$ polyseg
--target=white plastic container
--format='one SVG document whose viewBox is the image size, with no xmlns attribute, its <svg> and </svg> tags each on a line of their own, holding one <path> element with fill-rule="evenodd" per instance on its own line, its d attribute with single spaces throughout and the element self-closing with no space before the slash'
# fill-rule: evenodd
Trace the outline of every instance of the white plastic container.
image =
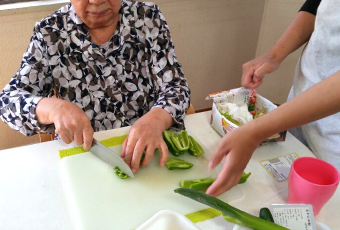
<svg viewBox="0 0 340 230">
<path fill-rule="evenodd" d="M 222 136 L 231 131 L 239 127 L 239 126 L 234 123 L 223 116 L 221 114 L 218 109 L 218 104 L 223 103 L 234 103 L 240 105 L 245 103 L 248 105 L 252 103 L 254 104 L 254 110 L 250 113 L 266 113 L 271 111 L 277 108 L 277 106 L 267 99 L 256 93 L 256 91 L 243 88 L 238 88 L 220 92 L 211 94 L 210 93 L 206 99 L 213 99 L 212 113 L 211 122 L 211 126 Z M 283 131 L 268 138 L 261 143 L 269 142 L 273 142 L 284 141 L 286 136 L 286 131 Z"/>
</svg>

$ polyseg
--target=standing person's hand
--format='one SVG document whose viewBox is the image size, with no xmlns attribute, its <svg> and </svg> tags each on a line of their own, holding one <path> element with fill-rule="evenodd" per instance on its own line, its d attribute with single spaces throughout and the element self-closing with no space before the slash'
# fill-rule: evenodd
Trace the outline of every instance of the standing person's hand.
<svg viewBox="0 0 340 230">
<path fill-rule="evenodd" d="M 242 65 L 243 72 L 241 81 L 241 85 L 246 88 L 254 89 L 261 85 L 263 83 L 263 79 L 265 75 L 270 73 L 274 71 L 279 67 L 280 63 L 278 60 L 276 60 L 275 56 L 270 54 L 271 53 L 268 53 L 264 55 L 254 59 Z"/>
<path fill-rule="evenodd" d="M 233 186 L 237 185 L 241 177 L 243 172 L 247 165 L 256 147 L 260 144 L 261 140 L 252 127 L 253 126 L 245 125 L 234 130 L 228 133 L 223 137 L 213 155 L 210 160 L 209 167 L 214 168 L 225 158 L 222 169 L 217 178 L 214 182 L 208 189 L 206 193 L 213 196 L 217 196 L 232 188 Z"/>
<path fill-rule="evenodd" d="M 161 153 L 160 165 L 164 166 L 168 158 L 168 150 L 167 146 L 162 137 L 162 132 L 172 125 L 173 120 L 168 112 L 160 108 L 154 108 L 146 114 L 137 120 L 132 126 L 126 139 L 123 144 L 123 150 L 121 155 L 132 170 L 134 174 L 138 172 L 139 166 L 144 167 L 148 166 L 152 161 L 155 150 L 158 149 Z M 144 156 L 143 162 L 140 162 L 142 157 L 143 153 L 145 153 L 145 158 Z"/>
<path fill-rule="evenodd" d="M 37 106 L 36 111 L 37 116 L 38 120 L 41 124 L 50 124 L 54 123 L 55 127 L 55 134 L 56 132 L 67 145 L 73 141 L 78 145 L 83 144 L 83 149 L 88 150 L 92 147 L 93 135 L 94 132 L 89 119 L 86 115 L 84 111 L 80 109 L 77 105 L 67 101 L 55 98 L 45 98 L 40 100 Z"/>
</svg>

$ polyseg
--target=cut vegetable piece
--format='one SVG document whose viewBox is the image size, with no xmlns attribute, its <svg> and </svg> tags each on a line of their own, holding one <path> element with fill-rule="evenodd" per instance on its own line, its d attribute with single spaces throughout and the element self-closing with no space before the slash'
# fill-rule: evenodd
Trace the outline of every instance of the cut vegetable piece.
<svg viewBox="0 0 340 230">
<path fill-rule="evenodd" d="M 119 178 L 124 179 L 128 178 L 129 176 L 123 172 L 122 172 L 118 166 L 116 166 L 115 169 L 114 167 L 115 173 Z"/>
<path fill-rule="evenodd" d="M 181 152 L 185 152 L 189 149 L 190 141 L 189 143 L 189 138 L 186 130 L 181 130 L 181 133 L 174 133 L 171 137 L 171 139 L 176 148 Z"/>
<path fill-rule="evenodd" d="M 166 167 L 170 170 L 179 169 L 188 169 L 194 166 L 193 165 L 193 164 L 189 162 L 179 159 L 175 158 L 174 158 L 168 158 L 167 162 L 165 163 Z"/>
<path fill-rule="evenodd" d="M 172 137 L 175 133 L 173 131 L 169 130 L 164 130 L 162 134 L 163 134 L 163 138 L 165 142 L 166 143 L 169 150 L 174 156 L 180 156 L 181 154 L 179 150 L 177 148 L 173 143 L 172 141 Z"/>
<path fill-rule="evenodd" d="M 243 172 L 239 182 L 238 184 L 242 184 L 245 183 L 251 174 L 251 172 L 247 173 L 247 174 L 244 172 Z"/>
<path fill-rule="evenodd" d="M 197 179 L 181 181 L 180 183 L 180 187 L 184 188 L 188 188 L 196 190 L 205 190 L 214 182 L 216 178 L 203 178 L 201 179 Z"/>
<path fill-rule="evenodd" d="M 179 184 L 181 188 L 188 188 L 196 190 L 205 190 L 217 179 L 215 178 L 203 178 L 199 179 L 194 179 L 190 180 L 180 181 L 180 184 Z M 250 172 L 247 174 L 243 172 L 239 182 L 239 184 L 242 184 L 246 182 L 248 178 L 251 174 Z"/>
<path fill-rule="evenodd" d="M 203 155 L 204 153 L 204 151 L 200 144 L 191 136 L 189 134 L 189 141 L 190 143 L 188 153 L 189 151 L 189 154 L 197 157 Z"/>
</svg>

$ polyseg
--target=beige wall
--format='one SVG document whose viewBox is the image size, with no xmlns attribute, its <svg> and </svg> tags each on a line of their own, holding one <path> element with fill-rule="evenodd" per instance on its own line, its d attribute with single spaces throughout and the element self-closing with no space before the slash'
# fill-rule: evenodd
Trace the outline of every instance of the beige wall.
<svg viewBox="0 0 340 230">
<path fill-rule="evenodd" d="M 42 18 L 52 11 L 41 11 L 31 13 L 0 16 L 0 65 L 0 89 L 2 90 L 19 67 L 22 56 L 28 46 L 29 40 L 32 34 L 35 22 Z M 37 135 L 31 137 L 27 137 L 11 129 L 1 120 L 0 123 L 0 149 L 4 149 L 19 146 L 26 145 L 32 143 L 36 143 L 40 140 Z"/>
<path fill-rule="evenodd" d="M 267 52 L 275 43 L 295 17 L 305 0 L 266 0 L 265 10 L 264 11 L 259 41 L 257 48 L 256 56 L 259 56 Z M 276 103 L 281 104 L 286 101 L 289 91 L 292 85 L 294 74 L 296 64 L 301 53 L 302 49 L 300 48 L 286 58 L 281 64 L 278 70 L 266 76 L 262 85 L 258 89 L 259 94 Z"/>
<path fill-rule="evenodd" d="M 158 3 L 168 22 L 172 33 L 177 55 L 179 60 L 183 64 L 183 69 L 192 91 L 192 103 L 196 109 L 210 108 L 213 102 L 205 100 L 206 94 L 240 86 L 240 78 L 242 71 L 241 64 L 255 56 L 265 1 L 263 0 L 208 0 L 154 0 Z"/>
<path fill-rule="evenodd" d="M 283 1 L 275 0 L 154 0 L 159 6 L 169 24 L 179 61 L 182 63 L 184 72 L 188 80 L 192 93 L 192 102 L 196 109 L 203 109 L 211 106 L 211 101 L 205 101 L 205 96 L 209 93 L 240 86 L 241 67 L 243 63 L 268 50 L 284 30 L 293 18 L 301 4 L 301 0 L 289 0 Z M 0 17 L 0 88 L 1 90 L 18 68 L 22 55 L 27 47 L 34 24 L 53 10 L 10 14 Z M 281 70 L 266 79 L 265 85 L 260 87 L 260 94 L 275 102 L 281 103 L 285 100 L 290 82 L 283 77 L 291 78 L 296 60 L 295 56 L 283 63 Z M 0 149 L 24 145 L 38 142 L 38 136 L 28 138 L 17 132 L 12 130 L 2 122 L 0 122 Z M 275 84 L 271 79 L 276 79 Z"/>
</svg>

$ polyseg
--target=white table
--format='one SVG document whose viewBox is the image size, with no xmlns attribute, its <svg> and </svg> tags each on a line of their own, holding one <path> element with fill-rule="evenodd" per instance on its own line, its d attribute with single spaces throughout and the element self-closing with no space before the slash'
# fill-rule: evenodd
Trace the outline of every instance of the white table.
<svg viewBox="0 0 340 230">
<path fill-rule="evenodd" d="M 66 230 L 75 228 L 67 199 L 64 194 L 63 182 L 60 171 L 58 150 L 73 147 L 74 144 L 67 145 L 60 141 L 53 141 L 0 151 L 0 229 L 10 230 L 15 229 L 50 229 Z M 272 143 L 258 147 L 254 154 L 245 171 L 253 172 L 248 182 L 242 185 L 243 197 L 230 203 L 231 205 L 257 216 L 260 207 L 265 207 L 275 203 L 285 203 L 287 196 L 287 182 L 277 182 L 264 170 L 259 161 L 289 154 L 296 153 L 300 156 L 314 156 L 311 152 L 288 132 L 286 142 Z M 210 112 L 204 112 L 187 116 L 185 120 L 186 126 L 206 147 L 215 148 L 221 137 L 209 126 Z M 334 230 L 339 229 L 340 221 L 338 213 L 340 201 L 340 189 L 337 189 L 336 193 L 320 212 L 316 219 L 326 224 Z M 203 229 L 223 229 L 228 224 L 220 216 L 215 219 L 199 223 L 197 225 Z M 109 131 L 103 131 L 94 134 L 99 138 Z M 119 128 L 116 133 L 119 134 Z"/>
</svg>

